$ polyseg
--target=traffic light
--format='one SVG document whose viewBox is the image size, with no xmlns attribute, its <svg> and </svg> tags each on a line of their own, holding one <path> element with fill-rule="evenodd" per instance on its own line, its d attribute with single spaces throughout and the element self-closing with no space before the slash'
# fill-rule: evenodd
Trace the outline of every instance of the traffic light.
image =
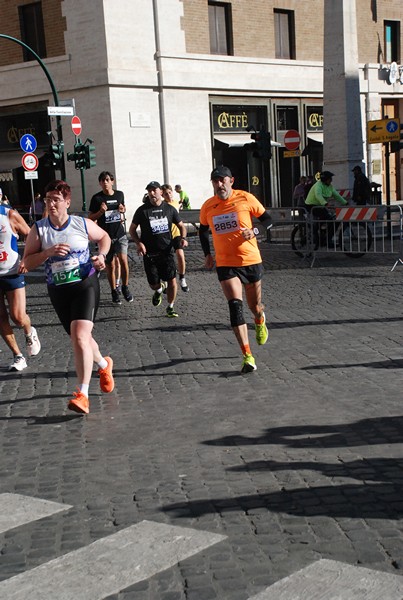
<svg viewBox="0 0 403 600">
<path fill-rule="evenodd" d="M 271 151 L 271 135 L 263 128 L 257 132 L 251 133 L 251 139 L 255 141 L 251 145 L 253 152 L 253 156 L 258 158 L 265 159 L 271 159 L 272 154 Z"/>
<path fill-rule="evenodd" d="M 74 153 L 67 153 L 67 161 L 74 161 L 75 167 L 77 170 L 86 168 L 86 164 L 85 151 L 86 146 L 80 142 L 74 145 Z"/>
<path fill-rule="evenodd" d="M 91 144 L 87 144 L 89 145 L 84 146 L 85 160 L 85 169 L 89 169 L 96 166 L 96 161 L 95 146 Z"/>
<path fill-rule="evenodd" d="M 53 167 L 59 169 L 63 160 L 64 146 L 63 141 L 59 141 L 54 144 L 50 145 L 47 153 L 46 154 L 46 162 L 47 166 Z"/>
<path fill-rule="evenodd" d="M 400 141 L 395 141 L 391 142 L 390 151 L 392 153 L 398 152 L 403 149 L 403 123 L 401 124 L 400 125 Z"/>
</svg>

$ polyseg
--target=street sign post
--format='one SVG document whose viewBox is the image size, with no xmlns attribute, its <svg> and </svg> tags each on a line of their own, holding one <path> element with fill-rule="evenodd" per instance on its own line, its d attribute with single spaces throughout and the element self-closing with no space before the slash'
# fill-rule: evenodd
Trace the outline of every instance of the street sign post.
<svg viewBox="0 0 403 600">
<path fill-rule="evenodd" d="M 82 127 L 80 118 L 77 116 L 73 116 L 71 122 L 71 124 L 72 130 L 75 135 L 76 136 L 80 136 L 80 135 L 82 131 Z"/>
<path fill-rule="evenodd" d="M 37 147 L 37 143 L 36 139 L 33 135 L 29 134 L 24 134 L 20 139 L 20 146 L 24 153 L 31 153 L 35 152 L 35 151 Z"/>
<path fill-rule="evenodd" d="M 300 148 L 295 150 L 287 150 L 283 152 L 283 157 L 286 158 L 295 157 L 299 157 L 301 154 Z"/>
<path fill-rule="evenodd" d="M 399 141 L 400 137 L 400 120 L 396 118 L 392 119 L 385 119 L 372 121 L 368 121 L 367 126 L 367 143 L 381 143 L 386 142 Z"/>
<path fill-rule="evenodd" d="M 25 170 L 24 175 L 25 180 L 39 179 L 38 178 L 38 172 L 36 171 L 26 171 Z"/>
<path fill-rule="evenodd" d="M 72 106 L 48 106 L 47 109 L 48 116 L 70 116 L 74 115 L 74 107 Z"/>
<path fill-rule="evenodd" d="M 39 164 L 38 158 L 35 154 L 28 152 L 23 155 L 22 160 L 22 164 L 23 168 L 27 171 L 36 171 Z"/>
<path fill-rule="evenodd" d="M 284 145 L 287 149 L 288 150 L 295 150 L 299 148 L 301 139 L 300 136 L 299 132 L 296 130 L 288 130 L 284 136 Z"/>
</svg>

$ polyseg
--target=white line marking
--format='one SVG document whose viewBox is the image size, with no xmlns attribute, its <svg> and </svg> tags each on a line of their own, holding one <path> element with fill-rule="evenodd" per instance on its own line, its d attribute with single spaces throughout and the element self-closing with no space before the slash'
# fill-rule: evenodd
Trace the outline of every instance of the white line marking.
<svg viewBox="0 0 403 600">
<path fill-rule="evenodd" d="M 0 598 L 10 600 L 95 600 L 101 600 L 153 575 L 225 539 L 226 536 L 202 531 L 146 521 L 142 522 L 102 539 L 0 583 Z"/>
<path fill-rule="evenodd" d="M 71 505 L 57 503 L 41 499 L 10 493 L 0 494 L 0 534 L 24 524 L 50 516 L 56 513 L 70 509 Z"/>
<path fill-rule="evenodd" d="M 337 561 L 322 559 L 295 573 L 277 582 L 249 600 L 368 600 L 403 600 L 403 577 L 401 576 L 361 567 L 353 566 Z"/>
</svg>

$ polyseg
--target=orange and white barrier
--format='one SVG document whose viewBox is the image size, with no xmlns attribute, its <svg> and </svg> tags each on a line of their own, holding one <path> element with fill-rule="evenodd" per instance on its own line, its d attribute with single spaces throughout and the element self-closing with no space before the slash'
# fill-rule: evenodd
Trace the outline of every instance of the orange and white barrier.
<svg viewBox="0 0 403 600">
<path fill-rule="evenodd" d="M 377 207 L 359 207 L 356 206 L 352 207 L 335 207 L 336 221 L 377 221 Z"/>
</svg>

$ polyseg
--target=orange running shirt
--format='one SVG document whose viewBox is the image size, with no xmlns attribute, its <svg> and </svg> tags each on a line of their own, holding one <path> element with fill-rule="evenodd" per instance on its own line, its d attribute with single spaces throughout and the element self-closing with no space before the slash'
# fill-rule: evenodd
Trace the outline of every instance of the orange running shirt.
<svg viewBox="0 0 403 600">
<path fill-rule="evenodd" d="M 248 266 L 262 262 L 256 238 L 249 240 L 244 239 L 241 228 L 252 228 L 252 216 L 257 217 L 261 216 L 266 210 L 256 197 L 249 193 L 241 190 L 232 190 L 232 194 L 227 200 L 223 200 L 216 196 L 211 197 L 202 206 L 200 212 L 200 224 L 209 226 L 212 234 L 216 263 L 217 267 L 226 266 L 231 267 Z"/>
</svg>

